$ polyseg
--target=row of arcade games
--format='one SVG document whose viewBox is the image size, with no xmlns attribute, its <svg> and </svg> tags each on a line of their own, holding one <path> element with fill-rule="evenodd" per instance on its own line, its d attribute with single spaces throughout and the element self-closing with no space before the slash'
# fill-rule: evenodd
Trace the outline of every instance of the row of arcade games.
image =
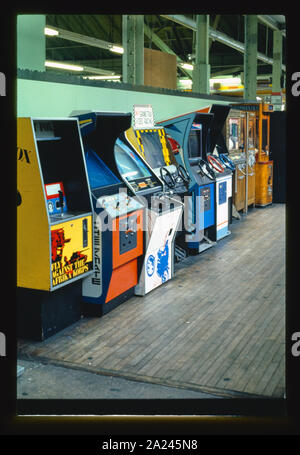
<svg viewBox="0 0 300 455">
<path fill-rule="evenodd" d="M 134 295 L 144 296 L 174 277 L 175 263 L 189 255 L 202 252 L 230 234 L 229 226 L 232 220 L 233 175 L 237 169 L 220 134 L 230 111 L 230 106 L 212 105 L 209 109 L 190 113 L 150 125 L 132 126 L 132 115 L 128 113 L 84 111 L 73 111 L 68 119 L 18 118 L 17 164 L 17 284 L 18 336 L 42 341 L 82 317 L 102 316 Z"/>
</svg>

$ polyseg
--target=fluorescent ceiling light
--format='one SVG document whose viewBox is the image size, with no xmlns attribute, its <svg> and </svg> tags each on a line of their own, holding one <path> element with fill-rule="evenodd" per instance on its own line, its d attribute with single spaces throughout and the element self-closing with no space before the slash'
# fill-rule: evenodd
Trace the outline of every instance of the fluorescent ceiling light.
<svg viewBox="0 0 300 455">
<path fill-rule="evenodd" d="M 230 77 L 215 78 L 211 78 L 210 81 L 210 83 L 220 83 L 225 85 L 236 84 L 241 84 L 241 78 L 239 77 L 232 77 L 228 76 Z"/>
<path fill-rule="evenodd" d="M 185 69 L 189 70 L 193 70 L 194 68 L 195 67 L 191 64 L 187 63 L 181 63 L 180 66 Z"/>
<path fill-rule="evenodd" d="M 183 85 L 187 85 L 188 86 L 192 84 L 192 81 L 189 79 L 179 79 L 179 83 Z"/>
<path fill-rule="evenodd" d="M 83 76 L 84 79 L 97 80 L 109 80 L 120 79 L 121 76 L 119 75 L 104 75 L 100 76 Z"/>
<path fill-rule="evenodd" d="M 58 62 L 50 61 L 45 61 L 45 66 L 55 68 L 70 70 L 75 71 L 82 71 L 85 69 L 81 66 L 80 66 L 69 64 L 62 63 Z"/>
<path fill-rule="evenodd" d="M 51 36 L 55 36 L 59 34 L 60 33 L 56 30 L 48 27 L 45 27 L 44 30 L 45 35 Z"/>
<path fill-rule="evenodd" d="M 123 54 L 124 52 L 124 48 L 120 46 L 114 45 L 113 45 L 108 49 L 112 52 L 119 53 L 119 54 Z"/>
</svg>

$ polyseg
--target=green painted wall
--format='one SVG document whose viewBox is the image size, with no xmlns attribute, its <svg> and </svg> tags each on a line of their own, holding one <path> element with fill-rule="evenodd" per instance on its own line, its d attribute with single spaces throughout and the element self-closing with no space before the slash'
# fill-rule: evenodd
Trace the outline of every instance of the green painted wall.
<svg viewBox="0 0 300 455">
<path fill-rule="evenodd" d="M 212 101 L 204 99 L 153 93 L 139 92 L 118 89 L 98 87 L 74 85 L 63 83 L 50 82 L 22 79 L 17 79 L 17 115 L 21 117 L 25 116 L 40 117 L 68 117 L 73 110 L 96 110 L 130 112 L 133 113 L 133 104 L 151 104 L 153 108 L 154 118 L 156 122 L 167 118 L 196 110 L 210 105 Z M 225 102 L 217 102 L 221 105 Z"/>
<path fill-rule="evenodd" d="M 17 67 L 21 69 L 28 69 L 41 71 L 45 70 L 44 62 L 45 62 L 46 51 L 44 29 L 46 20 L 44 15 L 17 15 Z"/>
</svg>

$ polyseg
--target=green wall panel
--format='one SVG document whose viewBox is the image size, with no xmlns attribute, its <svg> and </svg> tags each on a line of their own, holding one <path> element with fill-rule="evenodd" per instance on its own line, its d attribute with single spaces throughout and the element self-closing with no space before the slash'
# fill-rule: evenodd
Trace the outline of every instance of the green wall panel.
<svg viewBox="0 0 300 455">
<path fill-rule="evenodd" d="M 46 51 L 44 29 L 46 22 L 45 15 L 25 15 L 17 15 L 17 67 L 21 69 L 28 69 L 40 71 L 44 71 L 45 69 L 44 64 L 46 55 Z"/>
<path fill-rule="evenodd" d="M 73 110 L 99 110 L 110 111 L 133 112 L 133 104 L 151 104 L 153 108 L 154 116 L 156 122 L 167 118 L 196 110 L 208 106 L 212 103 L 227 104 L 223 101 L 213 101 L 205 99 L 164 94 L 150 93 L 138 91 L 68 84 L 25 79 L 17 79 L 17 115 L 21 117 L 25 116 L 40 117 L 68 117 Z"/>
</svg>

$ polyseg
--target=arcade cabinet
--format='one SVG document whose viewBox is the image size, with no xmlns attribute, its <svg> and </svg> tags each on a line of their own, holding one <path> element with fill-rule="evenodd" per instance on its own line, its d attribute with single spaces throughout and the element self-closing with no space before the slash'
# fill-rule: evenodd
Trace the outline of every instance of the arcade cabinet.
<svg viewBox="0 0 300 455">
<path fill-rule="evenodd" d="M 138 152 L 153 170 L 157 176 L 161 179 L 164 184 L 165 191 L 171 194 L 179 195 L 183 204 L 188 193 L 190 179 L 184 167 L 178 164 L 173 153 L 179 152 L 177 143 L 173 140 L 168 138 L 163 127 L 154 127 L 150 129 L 145 129 L 131 128 L 130 133 L 128 130 L 127 135 L 132 137 L 131 142 L 136 141 L 136 149 Z M 180 261 L 186 257 L 186 252 L 184 248 L 185 244 L 185 238 L 186 232 L 183 225 L 182 229 L 178 230 L 175 239 L 175 255 L 176 261 Z"/>
<path fill-rule="evenodd" d="M 232 222 L 232 174 L 235 168 L 234 164 L 228 156 L 228 150 L 222 134 L 223 128 L 230 110 L 230 106 L 214 104 L 210 106 L 209 113 L 213 114 L 213 122 L 210 130 L 209 141 L 209 145 L 205 152 L 206 152 L 206 159 L 212 169 L 215 173 L 216 179 L 216 220 L 217 240 L 218 240 L 230 234 L 229 226 Z"/>
<path fill-rule="evenodd" d="M 127 133 L 130 128 L 132 115 L 129 113 L 95 112 L 96 120 L 96 125 L 91 139 L 91 133 L 86 134 L 86 141 L 105 164 L 126 187 L 129 195 L 145 208 L 145 213 L 143 227 L 144 254 L 138 258 L 138 281 L 134 290 L 135 295 L 144 295 L 172 278 L 174 274 L 174 239 L 182 216 L 182 206 L 181 202 L 165 194 L 162 182 L 138 153 L 128 137 Z M 119 135 L 116 140 L 116 136 L 109 138 L 109 144 L 103 138 L 107 136 L 106 131 L 115 130 L 119 127 Z M 84 122 L 89 115 L 85 113 L 85 117 L 79 115 L 79 122 Z"/>
<path fill-rule="evenodd" d="M 213 106 L 212 112 L 196 111 L 160 122 L 157 124 L 164 127 L 168 135 L 179 143 L 183 153 L 175 155 L 177 162 L 183 165 L 191 179 L 189 190 L 194 193 L 194 201 L 198 200 L 197 196 L 204 196 L 204 221 L 198 228 L 204 228 L 204 235 L 202 241 L 197 245 L 192 243 L 188 246 L 195 247 L 200 252 L 210 247 L 217 241 L 230 234 L 228 226 L 231 220 L 231 190 L 232 171 L 226 167 L 214 156 L 210 157 L 214 151 L 219 135 L 227 116 L 229 108 L 226 106 Z M 193 212 L 196 213 L 197 206 L 193 206 Z"/>
<path fill-rule="evenodd" d="M 203 114 L 192 113 L 158 122 L 158 126 L 163 127 L 171 144 L 176 161 L 179 167 L 184 169 L 188 178 L 188 192 L 189 196 L 185 205 L 185 221 L 186 233 L 185 238 L 186 242 L 179 245 L 186 250 L 187 254 L 199 253 L 215 245 L 216 244 L 214 232 L 215 226 L 215 212 L 214 195 L 215 191 L 214 178 L 213 174 L 202 160 L 202 149 L 206 146 L 206 142 L 208 137 L 209 126 L 212 120 L 213 116 L 208 114 Z"/>
<path fill-rule="evenodd" d="M 230 159 L 234 162 L 235 168 L 233 172 L 232 191 L 232 203 L 236 210 L 238 212 L 245 209 L 246 205 L 246 163 L 246 155 L 243 149 L 244 134 L 243 125 L 243 118 L 244 114 L 237 110 L 231 110 L 226 120 L 225 127 L 224 136 L 228 150 Z"/>
<path fill-rule="evenodd" d="M 143 253 L 143 225 L 144 205 L 127 193 L 126 186 L 122 180 L 105 164 L 101 157 L 113 155 L 115 142 L 122 131 L 130 126 L 130 119 L 126 117 L 121 118 L 112 115 L 108 118 L 112 121 L 105 123 L 100 114 L 93 112 L 85 114 L 77 113 L 84 147 L 86 165 L 90 184 L 93 203 L 94 217 L 93 231 L 94 235 L 94 259 L 95 265 L 92 275 L 83 280 L 82 291 L 85 316 L 102 316 L 133 296 L 135 287 L 138 283 L 138 259 Z M 75 111 L 70 115 L 76 115 Z"/>
<path fill-rule="evenodd" d="M 81 280 L 91 274 L 93 266 L 92 223 L 92 205 L 89 185 L 77 119 L 18 118 L 17 123 L 17 273 L 18 336 L 41 341 L 50 336 L 79 319 L 82 315 Z"/>
<path fill-rule="evenodd" d="M 272 203 L 273 195 L 273 162 L 270 158 L 270 116 L 273 111 L 273 105 L 265 103 L 254 104 L 233 104 L 234 108 L 255 114 L 250 117 L 249 123 L 251 126 L 251 122 L 255 123 L 253 129 L 255 133 L 254 137 L 256 141 L 255 146 L 255 206 L 263 207 Z"/>
<path fill-rule="evenodd" d="M 255 204 L 255 166 L 256 140 L 257 136 L 256 125 L 256 116 L 254 112 L 246 112 L 237 108 L 234 104 L 228 116 L 224 133 L 224 137 L 229 151 L 229 156 L 236 165 L 236 169 L 233 176 L 233 203 L 237 211 L 243 210 L 243 212 L 247 212 L 248 207 Z"/>
</svg>

